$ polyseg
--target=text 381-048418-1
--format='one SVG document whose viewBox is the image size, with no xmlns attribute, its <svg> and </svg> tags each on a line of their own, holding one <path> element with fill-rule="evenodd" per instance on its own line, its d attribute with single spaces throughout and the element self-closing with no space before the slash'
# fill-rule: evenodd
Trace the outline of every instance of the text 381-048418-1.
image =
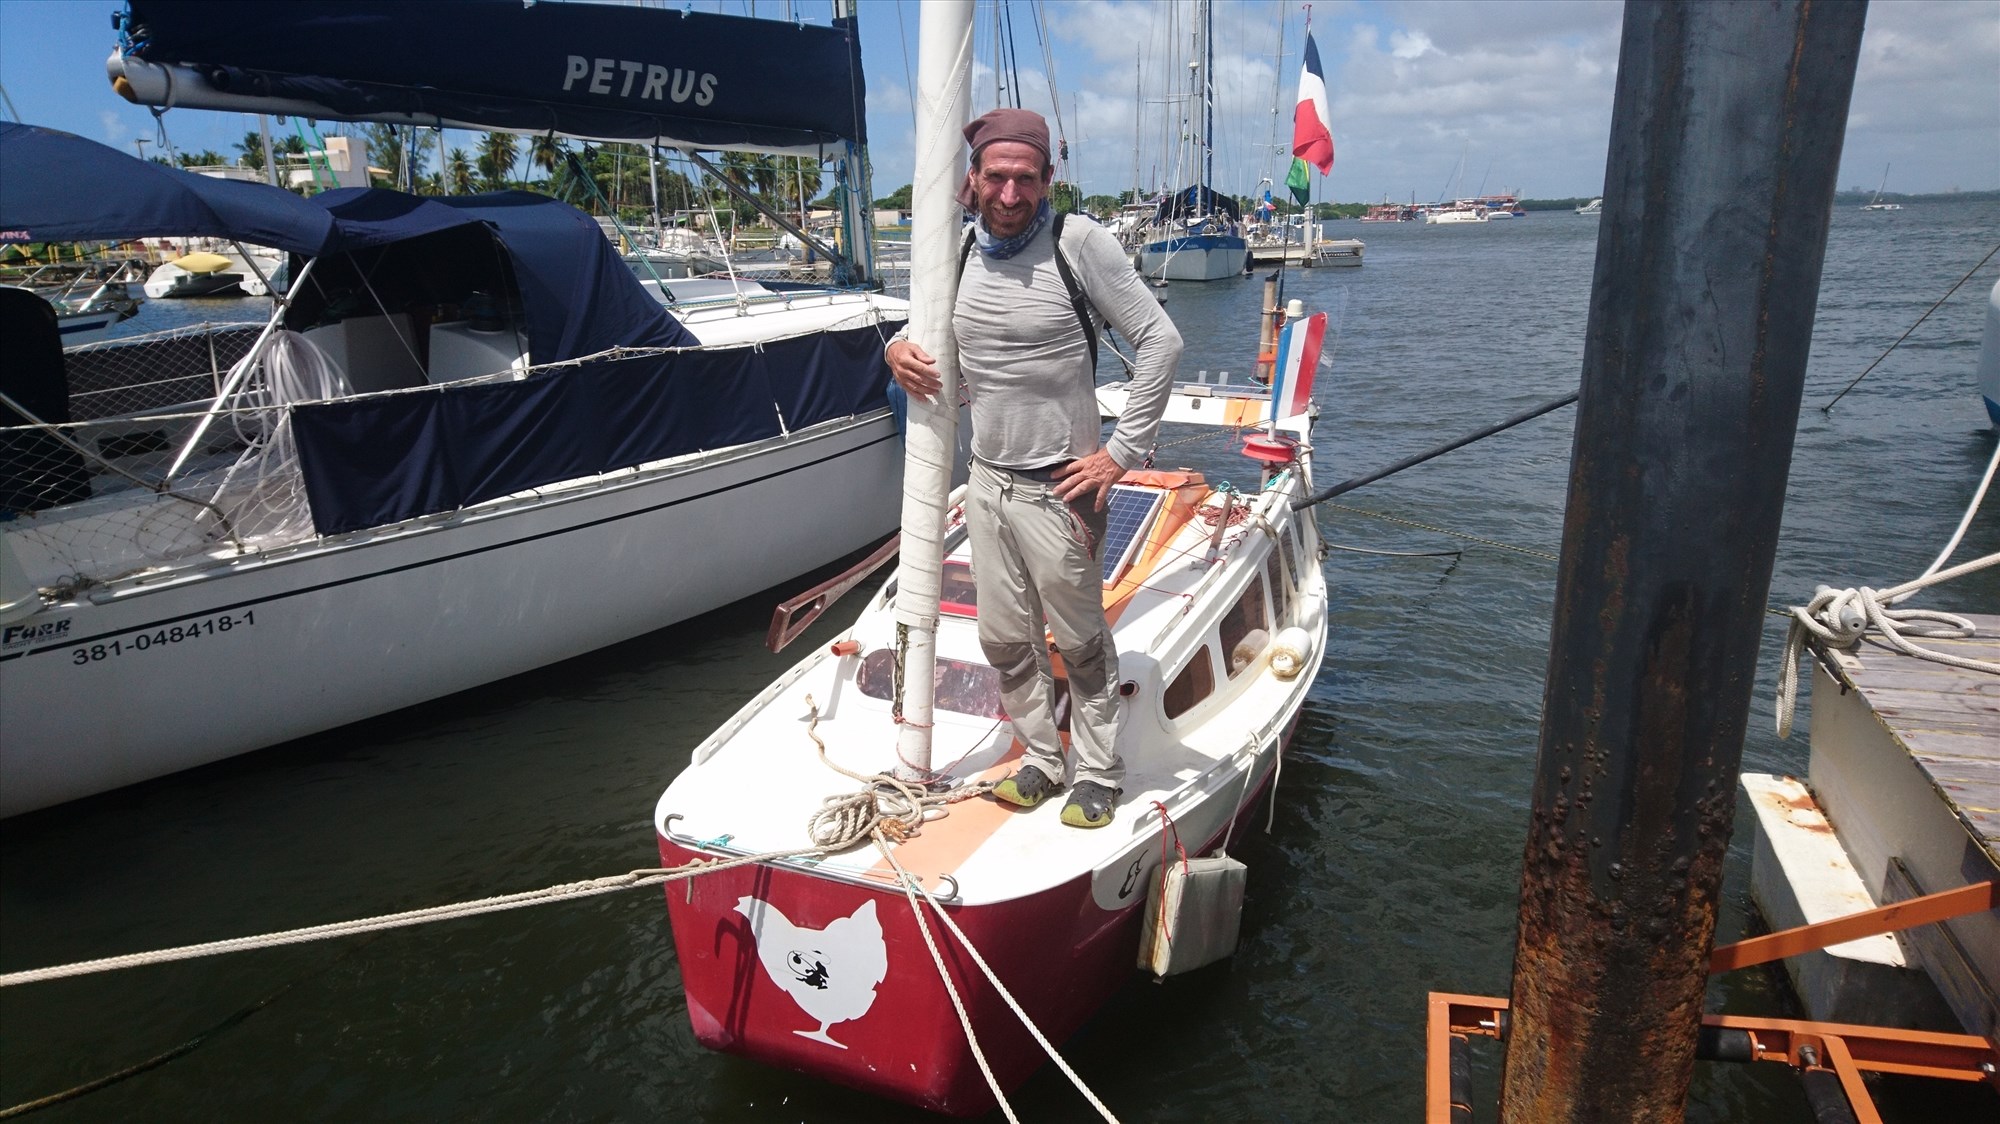
<svg viewBox="0 0 2000 1124">
<path fill-rule="evenodd" d="M 240 614 L 224 614 L 128 635 L 106 642 L 72 649 L 72 664 L 82 665 L 128 654 L 230 632 L 236 629 L 255 626 L 254 610 L 246 610 Z"/>
</svg>

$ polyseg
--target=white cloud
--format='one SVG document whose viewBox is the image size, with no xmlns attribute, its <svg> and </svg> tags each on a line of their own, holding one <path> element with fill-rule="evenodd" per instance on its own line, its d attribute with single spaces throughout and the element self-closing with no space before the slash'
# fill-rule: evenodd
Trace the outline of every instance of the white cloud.
<svg viewBox="0 0 2000 1124">
<path fill-rule="evenodd" d="M 121 119 L 118 113 L 112 110 L 103 110 L 98 114 L 102 127 L 102 138 L 104 142 L 115 147 L 122 147 L 132 132 Z"/>
<path fill-rule="evenodd" d="M 1420 31 L 1414 32 L 1397 31 L 1391 34 L 1391 54 L 1396 58 L 1406 60 L 1416 59 L 1427 53 L 1434 52 L 1436 48 L 1426 34 Z"/>
<path fill-rule="evenodd" d="M 1380 0 L 1315 3 L 1313 31 L 1323 60 L 1338 158 L 1324 190 L 1336 199 L 1432 198 L 1449 191 L 1463 153 L 1465 190 L 1513 188 L 1540 198 L 1599 194 L 1608 143 L 1624 10 L 1615 0 L 1558 3 Z M 1893 163 L 1891 190 L 2000 187 L 2000 0 L 1877 3 L 1869 12 L 1845 146 L 1842 186 L 1878 183 L 1884 163 Z M 1130 186 L 1135 163 L 1148 186 L 1192 173 L 1174 148 L 1200 117 L 1189 97 L 1193 5 L 1146 0 L 1078 0 L 1042 5 L 1062 96 L 1062 122 L 1087 191 L 1109 193 Z M 1285 159 L 1269 148 L 1287 143 L 1302 37 L 1299 7 L 1293 0 L 1234 0 L 1214 7 L 1215 181 L 1222 190 L 1249 193 L 1270 168 L 1281 178 Z M 1042 51 L 1025 6 L 1015 8 L 1021 103 L 1046 113 L 1051 109 Z M 993 105 L 991 23 L 984 8 L 975 29 L 979 76 L 975 107 Z M 907 96 L 895 81 L 870 92 L 877 121 L 907 132 Z M 870 57 L 869 73 L 899 79 L 900 58 Z M 885 124 L 876 138 L 878 168 L 907 168 L 907 143 L 897 165 L 883 150 Z M 881 176 L 885 192 L 908 174 L 898 171 Z"/>
</svg>

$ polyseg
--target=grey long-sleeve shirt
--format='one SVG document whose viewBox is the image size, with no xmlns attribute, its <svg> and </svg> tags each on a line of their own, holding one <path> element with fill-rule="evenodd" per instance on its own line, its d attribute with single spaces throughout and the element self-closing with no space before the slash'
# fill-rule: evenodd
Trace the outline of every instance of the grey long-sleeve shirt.
<svg viewBox="0 0 2000 1124">
<path fill-rule="evenodd" d="M 1087 342 L 1055 263 L 1053 238 L 1047 229 L 1013 258 L 995 260 L 974 249 L 963 270 L 953 314 L 960 366 L 971 400 L 974 457 L 997 468 L 1038 468 L 1088 455 L 1099 448 L 1101 431 Z M 1096 315 L 1107 321 L 1136 347 L 1135 371 L 1126 407 L 1106 447 L 1113 460 L 1127 470 L 1141 465 L 1153 444 L 1183 348 L 1182 338 L 1113 235 L 1082 215 L 1066 217 L 1062 248 Z"/>
</svg>

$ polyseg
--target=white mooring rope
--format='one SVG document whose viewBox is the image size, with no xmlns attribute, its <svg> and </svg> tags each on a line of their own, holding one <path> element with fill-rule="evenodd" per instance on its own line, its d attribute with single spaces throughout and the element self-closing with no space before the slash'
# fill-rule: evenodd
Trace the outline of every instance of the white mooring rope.
<svg viewBox="0 0 2000 1124">
<path fill-rule="evenodd" d="M 359 919 L 73 963 L 0 975 L 0 988 L 168 962 L 331 939 L 599 895 L 622 890 L 662 884 L 747 864 L 832 853 L 828 848 L 815 847 L 719 860 L 695 860 L 680 867 L 639 870 L 534 890 Z"/>
<path fill-rule="evenodd" d="M 1118 1120 L 1046 1038 L 965 934 L 928 889 L 899 863 L 879 835 L 875 842 L 884 857 L 899 875 L 944 984 L 959 1012 L 961 1023 L 978 1062 L 1010 1121 L 1017 1120 L 1000 1091 L 978 1046 L 976 1036 L 943 961 L 918 910 L 915 894 L 920 893 L 942 923 L 955 937 L 997 992 L 1048 1056 L 1107 1122 L 1118 1124 Z"/>
<path fill-rule="evenodd" d="M 960 785 L 938 794 L 885 774 L 865 776 L 832 763 L 815 731 L 818 708 L 807 698 L 813 716 L 807 730 L 827 766 L 868 786 L 859 792 L 829 797 L 807 824 L 816 846 L 722 859 L 698 859 L 674 868 L 643 869 L 534 890 L 302 928 L 90 960 L 0 975 L 0 988 L 182 960 L 324 940 L 563 901 L 679 881 L 740 866 L 835 854 L 870 839 L 900 877 L 902 888 L 979 1066 L 1008 1121 L 1019 1124 L 980 1046 L 963 1001 L 952 980 L 917 898 L 920 893 L 1039 1045 L 1109 1124 L 1119 1122 L 1046 1038 L 935 897 L 897 861 L 888 844 L 907 840 L 941 806 L 987 791 L 991 784 Z"/>
<path fill-rule="evenodd" d="M 1791 609 L 1792 622 L 1786 642 L 1776 703 L 1776 734 L 1781 738 L 1789 737 L 1796 704 L 1798 684 L 1798 660 L 1809 636 L 1833 647 L 1850 647 L 1872 628 L 1889 644 L 1904 654 L 1971 671 L 2000 674 L 2000 663 L 1957 656 L 1913 644 L 1904 634 L 1933 638 L 1966 638 L 1977 632 L 1972 622 L 1954 614 L 1932 610 L 1889 608 L 1896 602 L 1922 589 L 2000 563 L 1997 552 L 1880 592 L 1867 587 L 1839 590 L 1821 585 L 1808 605 Z"/>
</svg>

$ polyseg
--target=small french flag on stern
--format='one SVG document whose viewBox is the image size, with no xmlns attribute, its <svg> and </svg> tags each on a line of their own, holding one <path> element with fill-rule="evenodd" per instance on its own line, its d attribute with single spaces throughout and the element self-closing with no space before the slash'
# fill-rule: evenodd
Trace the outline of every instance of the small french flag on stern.
<svg viewBox="0 0 2000 1124">
<path fill-rule="evenodd" d="M 1327 322 L 1327 313 L 1321 312 L 1306 318 L 1289 322 L 1282 328 L 1278 346 L 1278 359 L 1272 380 L 1272 411 L 1269 420 L 1282 420 L 1307 412 Z"/>
</svg>

